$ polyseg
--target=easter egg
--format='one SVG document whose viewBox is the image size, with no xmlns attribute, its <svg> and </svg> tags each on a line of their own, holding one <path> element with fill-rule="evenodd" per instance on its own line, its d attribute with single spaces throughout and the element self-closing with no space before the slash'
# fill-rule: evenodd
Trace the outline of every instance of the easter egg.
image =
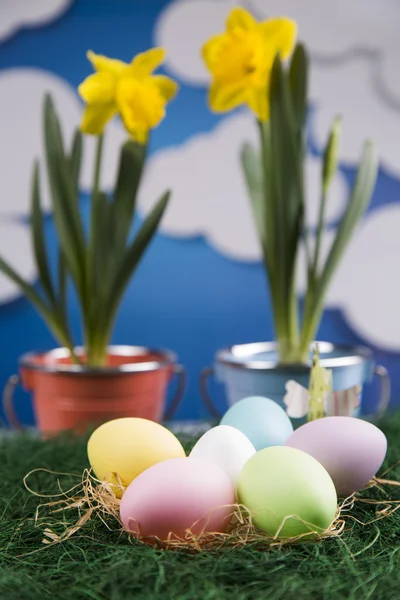
<svg viewBox="0 0 400 600">
<path fill-rule="evenodd" d="M 335 485 L 338 495 L 346 497 L 363 488 L 377 472 L 384 460 L 387 449 L 387 440 L 382 431 L 372 424 L 357 418 L 341 416 L 333 416 L 314 420 L 298 428 L 286 441 L 286 445 L 306 452 L 320 462 L 329 473 Z"/>
<path fill-rule="evenodd" d="M 220 424 L 233 426 L 241 431 L 251 442 L 257 451 L 270 446 L 274 446 L 283 445 L 293 431 L 293 427 L 289 418 L 283 409 L 275 402 L 267 398 L 259 396 L 252 396 L 244 399 L 236 403 L 230 407 L 223 417 Z"/>
<path fill-rule="evenodd" d="M 93 432 L 88 442 L 88 458 L 97 479 L 115 482 L 116 478 L 113 474 L 117 474 L 126 488 L 141 472 L 159 462 L 173 458 L 184 457 L 185 453 L 181 443 L 171 432 L 161 425 L 152 421 L 140 418 L 121 418 L 104 423 Z"/>
<path fill-rule="evenodd" d="M 199 458 L 175 458 L 156 464 L 140 474 L 130 485 L 125 492 L 120 503 L 120 515 L 124 527 L 137 537 L 156 537 L 164 541 L 169 537 L 184 539 L 187 528 L 197 535 L 203 532 L 223 532 L 230 522 L 234 500 L 234 489 L 228 475 L 217 465 L 207 460 Z"/>
<path fill-rule="evenodd" d="M 330 526 L 336 514 L 337 502 L 335 487 L 328 473 L 320 463 L 308 454 L 293 448 L 282 446 L 266 448 L 256 453 L 245 465 L 239 477 L 237 490 L 240 503 L 246 506 L 250 513 L 254 525 L 271 536 L 282 538 L 299 536 L 315 531 L 320 533 Z"/>
<path fill-rule="evenodd" d="M 190 458 L 197 457 L 209 459 L 216 464 L 228 475 L 234 486 L 236 486 L 238 477 L 244 465 L 250 457 L 254 455 L 256 451 L 254 447 L 247 437 L 242 432 L 235 428 L 227 425 L 220 425 L 209 430 L 199 439 L 193 448 L 189 456 Z"/>
</svg>

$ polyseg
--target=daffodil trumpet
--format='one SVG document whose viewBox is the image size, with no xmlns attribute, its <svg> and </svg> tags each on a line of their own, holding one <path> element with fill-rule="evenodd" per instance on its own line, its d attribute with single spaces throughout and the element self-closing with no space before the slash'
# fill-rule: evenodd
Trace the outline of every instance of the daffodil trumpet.
<svg viewBox="0 0 400 600">
<path fill-rule="evenodd" d="M 4 259 L 0 258 L 0 270 L 17 284 L 42 316 L 53 335 L 63 346 L 69 349 L 73 360 L 77 363 L 81 360 L 74 351 L 75 343 L 68 320 L 67 289 L 71 282 L 79 299 L 82 327 L 82 340 L 85 347 L 84 360 L 90 366 L 103 366 L 107 359 L 107 350 L 120 304 L 134 271 L 157 230 L 169 200 L 170 191 L 165 192 L 143 222 L 136 235 L 132 236 L 136 199 L 146 161 L 146 151 L 150 131 L 158 126 L 165 117 L 167 104 L 176 95 L 178 86 L 171 78 L 153 73 L 164 62 L 165 52 L 163 48 L 154 48 L 138 55 L 129 63 L 88 52 L 88 57 L 95 71 L 83 81 L 78 90 L 86 105 L 80 127 L 75 133 L 71 149 L 67 150 L 63 137 L 59 118 L 50 95 L 45 98 L 43 117 L 46 165 L 52 204 L 52 211 L 58 239 L 58 274 L 52 273 L 44 233 L 39 165 L 35 162 L 31 198 L 31 222 L 32 244 L 39 277 L 39 289 L 23 279 Z M 129 137 L 121 148 L 116 182 L 113 194 L 107 194 L 101 187 L 101 174 L 104 139 L 103 134 L 108 122 L 117 115 L 120 119 Z M 82 134 L 97 136 L 89 225 L 88 229 L 79 210 L 79 179 L 82 162 Z"/>
<path fill-rule="evenodd" d="M 323 152 L 320 203 L 316 232 L 307 227 L 305 185 L 306 130 L 308 101 L 307 90 L 309 63 L 306 48 L 301 44 L 296 44 L 297 26 L 291 19 L 282 17 L 259 22 L 243 8 L 234 8 L 228 16 L 225 32 L 211 38 L 202 48 L 202 56 L 212 77 L 209 93 L 209 106 L 215 112 L 228 112 L 240 106 L 247 106 L 254 115 L 257 123 L 260 143 L 258 149 L 246 143 L 241 150 L 241 161 L 263 256 L 269 286 L 280 364 L 306 363 L 309 359 L 309 348 L 316 335 L 322 317 L 327 290 L 353 233 L 369 204 L 374 190 L 378 168 L 378 163 L 373 143 L 367 140 L 364 144 L 356 177 L 342 218 L 336 230 L 332 244 L 324 259 L 321 251 L 325 225 L 325 210 L 332 179 L 337 169 L 340 132 L 340 118 L 335 119 Z M 306 264 L 307 284 L 300 311 L 298 276 L 302 246 Z"/>
</svg>

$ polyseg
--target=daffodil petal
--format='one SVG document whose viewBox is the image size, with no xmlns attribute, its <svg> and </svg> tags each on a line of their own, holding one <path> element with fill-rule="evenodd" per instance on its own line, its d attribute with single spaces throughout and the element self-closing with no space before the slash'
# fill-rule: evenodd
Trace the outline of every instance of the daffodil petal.
<svg viewBox="0 0 400 600">
<path fill-rule="evenodd" d="M 249 90 L 248 93 L 246 102 L 248 105 L 258 117 L 260 121 L 267 121 L 269 118 L 269 106 L 268 93 L 267 89 L 258 89 L 254 90 Z"/>
<path fill-rule="evenodd" d="M 113 103 L 101 104 L 89 104 L 85 109 L 80 127 L 81 131 L 88 134 L 98 135 L 102 133 L 106 123 L 117 113 L 115 104 Z"/>
<path fill-rule="evenodd" d="M 229 86 L 221 85 L 215 82 L 211 86 L 209 92 L 209 104 L 212 109 L 217 112 L 225 112 L 233 109 L 246 102 L 246 89 L 241 86 Z"/>
<path fill-rule="evenodd" d="M 105 56 L 96 54 L 91 51 L 87 51 L 87 57 L 92 64 L 95 70 L 99 72 L 107 73 L 116 77 L 120 76 L 128 67 L 128 64 L 120 60 L 116 59 L 112 59 Z"/>
<path fill-rule="evenodd" d="M 149 75 L 158 67 L 164 62 L 166 54 L 165 48 L 154 48 L 144 52 L 136 55 L 131 64 L 130 69 L 132 74 L 137 77 L 144 77 Z"/>
<path fill-rule="evenodd" d="M 135 139 L 136 142 L 143 145 L 147 143 L 149 135 L 149 129 L 132 128 L 129 132 L 131 136 Z"/>
<path fill-rule="evenodd" d="M 292 52 L 296 41 L 297 31 L 297 26 L 296 22 L 290 19 L 282 17 L 283 18 L 270 19 L 260 24 L 261 30 L 267 44 L 271 46 L 275 46 L 275 53 L 280 52 L 283 58 L 288 58 Z"/>
<path fill-rule="evenodd" d="M 229 32 L 237 28 L 246 29 L 246 30 L 254 28 L 257 26 L 257 23 L 250 13 L 242 7 L 237 7 L 232 10 L 228 16 L 226 23 L 226 28 L 228 32 Z"/>
<path fill-rule="evenodd" d="M 165 108 L 166 102 L 157 86 L 152 83 L 152 78 L 143 81 L 139 81 L 133 78 L 125 78 L 120 81 L 117 87 L 116 98 L 117 106 L 124 124 L 127 131 L 133 135 L 138 131 L 147 131 L 155 127 L 161 122 L 165 115 Z"/>
<path fill-rule="evenodd" d="M 213 36 L 208 42 L 203 45 L 202 50 L 202 56 L 205 63 L 209 70 L 212 71 L 215 65 L 218 60 L 220 53 L 226 43 L 226 34 L 218 34 L 220 35 Z"/>
<path fill-rule="evenodd" d="M 115 83 L 115 79 L 111 74 L 104 72 L 97 72 L 87 77 L 78 87 L 78 91 L 82 99 L 88 104 L 95 103 L 107 103 L 112 101 L 114 96 Z"/>
<path fill-rule="evenodd" d="M 160 92 L 163 97 L 167 102 L 173 99 L 176 95 L 178 91 L 179 87 L 177 83 L 169 77 L 162 75 L 156 75 L 151 78 L 152 82 L 156 85 Z"/>
</svg>

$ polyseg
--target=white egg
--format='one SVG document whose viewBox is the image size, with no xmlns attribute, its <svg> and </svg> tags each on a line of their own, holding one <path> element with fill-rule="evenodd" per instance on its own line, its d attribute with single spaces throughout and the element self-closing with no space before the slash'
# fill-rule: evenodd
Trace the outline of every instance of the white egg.
<svg viewBox="0 0 400 600">
<path fill-rule="evenodd" d="M 189 457 L 200 457 L 209 459 L 219 466 L 222 470 L 226 472 L 235 487 L 240 473 L 245 463 L 254 455 L 256 451 L 253 445 L 247 437 L 240 430 L 228 425 L 221 425 L 213 428 L 206 432 L 197 442 L 190 453 Z"/>
</svg>

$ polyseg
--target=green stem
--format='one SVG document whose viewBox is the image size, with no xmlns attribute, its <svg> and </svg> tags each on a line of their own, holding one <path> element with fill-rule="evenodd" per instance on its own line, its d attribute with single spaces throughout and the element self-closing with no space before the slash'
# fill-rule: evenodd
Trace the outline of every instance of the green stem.
<svg viewBox="0 0 400 600">
<path fill-rule="evenodd" d="M 97 141 L 94 170 L 93 186 L 92 190 L 90 226 L 89 240 L 87 254 L 86 285 L 86 293 L 82 303 L 83 304 L 84 336 L 88 362 L 93 354 L 92 348 L 96 325 L 93 321 L 94 305 L 96 301 L 94 285 L 94 281 L 96 242 L 96 231 L 98 204 L 98 194 L 100 187 L 100 178 L 103 150 L 104 135 L 102 134 L 97 137 Z"/>
<path fill-rule="evenodd" d="M 294 277 L 290 287 L 290 295 L 288 301 L 288 324 L 289 338 L 291 342 L 291 347 L 296 347 L 298 343 L 299 337 L 298 310 L 298 300 L 296 292 L 295 281 Z"/>
<path fill-rule="evenodd" d="M 71 342 L 69 341 L 65 341 L 63 344 L 68 350 L 70 353 L 72 362 L 77 365 L 81 365 L 82 363 L 81 359 L 77 356 L 74 350 L 74 348 Z"/>
<path fill-rule="evenodd" d="M 295 283 L 295 267 L 290 267 L 291 272 L 283 272 L 285 228 L 285 217 L 282 211 L 282 207 L 276 206 L 277 190 L 273 190 L 273 175 L 271 171 L 271 152 L 269 130 L 269 124 L 260 123 L 261 144 L 263 161 L 265 214 L 267 238 L 265 252 L 267 256 L 266 264 L 271 296 L 276 336 L 279 349 L 279 359 L 281 363 L 296 361 L 296 356 L 299 333 L 298 328 L 298 304 Z M 285 286 L 285 277 L 290 277 L 290 281 Z"/>
<path fill-rule="evenodd" d="M 325 212 L 326 204 L 326 190 L 324 189 L 322 193 L 321 199 L 319 207 L 319 211 L 316 241 L 313 266 L 314 276 L 315 277 L 317 276 L 320 251 L 324 221 Z"/>
<path fill-rule="evenodd" d="M 82 364 L 79 358 L 76 354 L 74 350 L 74 346 L 69 334 L 64 325 L 55 321 L 47 321 L 49 326 L 56 338 L 60 342 L 62 346 L 68 349 L 70 353 L 73 364 Z"/>
<path fill-rule="evenodd" d="M 277 255 L 274 251 L 276 231 L 275 230 L 275 213 L 272 198 L 270 170 L 270 148 L 269 125 L 270 124 L 258 121 L 258 125 L 260 140 L 262 163 L 264 202 L 264 213 L 262 217 L 265 221 L 265 239 L 261 239 L 263 250 L 267 277 L 269 285 L 275 328 L 275 334 L 278 342 L 286 338 L 285 327 L 281 317 L 282 316 L 276 281 L 276 276 L 278 276 L 274 259 Z"/>
<path fill-rule="evenodd" d="M 261 121 L 257 121 L 260 138 L 261 156 L 263 183 L 263 189 L 264 201 L 262 205 L 263 210 L 261 211 L 259 217 L 263 220 L 262 229 L 265 233 L 264 238 L 260 233 L 261 241 L 263 246 L 265 261 L 267 268 L 267 273 L 272 280 L 274 269 L 273 259 L 274 255 L 275 232 L 274 221 L 274 206 L 271 200 L 272 195 L 270 185 L 271 185 L 270 166 L 270 156 L 271 152 L 270 145 L 270 141 L 269 124 Z"/>
<path fill-rule="evenodd" d="M 103 149 L 104 135 L 100 134 L 97 138 L 96 154 L 95 161 L 94 179 L 93 192 L 93 196 L 99 191 L 99 187 L 101 167 Z"/>
<path fill-rule="evenodd" d="M 323 303 L 316 292 L 318 288 L 318 270 L 326 205 L 326 186 L 323 185 L 322 193 L 319 208 L 316 241 L 314 252 L 314 258 L 312 264 L 308 266 L 307 291 L 305 299 L 303 322 L 299 347 L 299 357 L 303 360 L 307 360 L 309 351 L 309 347 L 315 337 L 316 333 L 323 311 Z"/>
<path fill-rule="evenodd" d="M 95 332 L 90 339 L 87 345 L 87 364 L 90 366 L 104 366 L 107 361 L 107 356 L 108 336 Z"/>
<path fill-rule="evenodd" d="M 310 344 L 314 341 L 320 321 L 322 317 L 324 302 L 324 293 L 320 297 L 315 291 L 314 285 L 309 287 L 305 302 L 304 317 L 299 350 L 300 354 L 303 358 L 303 360 L 307 360 L 308 357 Z"/>
</svg>

